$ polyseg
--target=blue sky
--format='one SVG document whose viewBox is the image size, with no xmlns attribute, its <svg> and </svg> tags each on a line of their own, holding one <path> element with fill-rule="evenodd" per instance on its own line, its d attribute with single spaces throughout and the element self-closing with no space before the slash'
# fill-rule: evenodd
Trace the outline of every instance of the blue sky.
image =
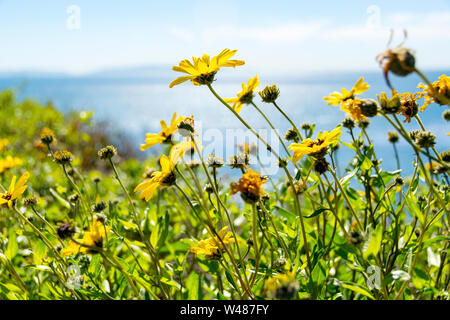
<svg viewBox="0 0 450 320">
<path fill-rule="evenodd" d="M 392 47 L 402 40 L 402 28 L 407 28 L 409 35 L 406 45 L 417 51 L 418 66 L 424 69 L 450 68 L 450 0 L 406 1 L 264 1 L 215 1 L 199 0 L 195 1 L 81 0 L 28 0 L 0 0 L 0 71 L 18 71 L 31 70 L 65 72 L 80 74 L 115 67 L 161 64 L 176 64 L 180 59 L 207 52 L 213 55 L 225 47 L 240 49 L 236 57 L 246 60 L 249 68 L 260 70 L 294 73 L 309 71 L 350 70 L 376 69 L 375 55 L 386 48 L 390 27 L 396 31 Z M 79 8 L 79 28 L 73 28 L 78 16 L 74 11 L 68 12 L 68 8 L 73 5 Z"/>
</svg>

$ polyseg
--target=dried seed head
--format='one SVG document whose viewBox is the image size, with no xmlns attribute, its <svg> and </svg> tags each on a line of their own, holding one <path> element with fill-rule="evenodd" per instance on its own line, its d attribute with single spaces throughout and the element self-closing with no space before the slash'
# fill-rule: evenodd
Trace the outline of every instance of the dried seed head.
<svg viewBox="0 0 450 320">
<path fill-rule="evenodd" d="M 36 205 L 38 201 L 37 197 L 33 196 L 29 197 L 28 197 L 23 200 L 23 204 L 30 207 Z"/>
<path fill-rule="evenodd" d="M 236 155 L 234 155 L 229 158 L 229 165 L 233 168 L 243 168 L 248 165 L 250 158 L 249 160 L 249 155 L 246 153 L 239 153 Z"/>
<path fill-rule="evenodd" d="M 106 209 L 106 207 L 107 207 L 105 202 L 101 201 L 95 204 L 91 207 L 92 212 L 97 213 L 99 213 Z"/>
<path fill-rule="evenodd" d="M 65 165 L 70 163 L 73 159 L 72 153 L 66 150 L 60 151 L 59 150 L 54 153 L 54 155 L 55 161 L 60 164 Z"/>
<path fill-rule="evenodd" d="M 50 145 L 52 142 L 56 142 L 56 137 L 54 131 L 46 127 L 47 128 L 43 128 L 40 134 L 40 141 L 46 145 Z"/>
<path fill-rule="evenodd" d="M 292 128 L 288 130 L 285 135 L 285 139 L 289 141 L 293 141 L 297 142 L 299 140 L 299 136 L 296 130 Z"/>
<path fill-rule="evenodd" d="M 449 111 L 448 109 L 444 111 L 442 115 L 443 119 L 447 121 L 450 121 L 450 109 Z"/>
<path fill-rule="evenodd" d="M 223 166 L 224 166 L 224 161 L 223 159 L 218 157 L 213 154 L 210 154 L 207 159 L 206 162 L 209 167 L 215 168 L 219 168 Z"/>
<path fill-rule="evenodd" d="M 101 159 L 106 160 L 110 159 L 116 155 L 117 155 L 117 150 L 113 145 L 109 145 L 100 149 L 98 152 L 98 157 Z"/>
<path fill-rule="evenodd" d="M 302 123 L 301 126 L 300 126 L 302 130 L 308 130 L 312 129 L 313 125 L 313 124 L 306 122 L 304 123 Z"/>
<path fill-rule="evenodd" d="M 367 128 L 370 124 L 370 120 L 367 118 L 363 119 L 361 119 L 358 124 L 359 127 L 363 129 Z"/>
<path fill-rule="evenodd" d="M 448 150 L 446 151 L 441 153 L 440 156 L 442 160 L 448 163 L 449 161 L 450 163 L 450 150 Z"/>
<path fill-rule="evenodd" d="M 416 140 L 416 138 L 419 134 L 419 133 L 423 132 L 420 130 L 413 130 L 408 133 L 410 138 L 414 141 Z"/>
<path fill-rule="evenodd" d="M 353 129 L 355 126 L 355 122 L 352 118 L 348 117 L 346 118 L 342 121 L 342 123 L 343 127 L 349 129 Z"/>
<path fill-rule="evenodd" d="M 424 132 L 422 131 L 417 135 L 415 140 L 418 146 L 422 148 L 428 148 L 432 147 L 437 143 L 435 142 L 436 136 L 430 132 Z"/>
<path fill-rule="evenodd" d="M 278 163 L 278 167 L 280 168 L 284 168 L 287 167 L 288 163 L 287 159 L 283 158 L 279 159 Z"/>
<path fill-rule="evenodd" d="M 106 215 L 102 213 L 97 213 L 94 217 L 94 219 L 102 223 L 103 224 L 105 224 L 107 219 Z"/>
<path fill-rule="evenodd" d="M 268 103 L 272 103 L 278 98 L 280 94 L 280 90 L 275 86 L 277 85 L 273 85 L 271 86 L 266 86 L 263 90 L 259 92 L 259 94 L 264 102 Z"/>
<path fill-rule="evenodd" d="M 69 202 L 74 203 L 76 203 L 79 199 L 79 195 L 77 194 L 73 194 L 68 197 Z"/>
</svg>

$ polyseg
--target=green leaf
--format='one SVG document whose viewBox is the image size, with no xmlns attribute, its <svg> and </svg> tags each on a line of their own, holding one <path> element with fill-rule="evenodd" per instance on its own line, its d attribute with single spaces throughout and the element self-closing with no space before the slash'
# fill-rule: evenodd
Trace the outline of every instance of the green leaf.
<svg viewBox="0 0 450 320">
<path fill-rule="evenodd" d="M 370 255 L 376 256 L 378 253 L 380 249 L 382 240 L 383 230 L 382 226 L 380 223 L 373 232 L 372 232 L 368 246 L 366 250 L 363 255 L 366 260 Z"/>
<path fill-rule="evenodd" d="M 316 210 L 312 213 L 313 214 L 306 216 L 302 216 L 305 218 L 312 218 L 319 215 L 323 212 L 329 209 L 324 208 L 320 208 Z"/>
<path fill-rule="evenodd" d="M 340 141 L 340 143 L 349 148 L 355 151 L 356 151 L 356 148 L 351 144 L 346 143 L 342 141 Z"/>
<path fill-rule="evenodd" d="M 370 292 L 365 289 L 353 284 L 346 283 L 342 283 L 341 285 L 342 287 L 350 290 L 363 295 L 373 300 L 375 300 L 375 299 L 371 294 Z"/>
<path fill-rule="evenodd" d="M 4 253 L 7 258 L 7 259 L 11 261 L 17 254 L 19 249 L 18 246 L 16 238 L 17 238 L 17 235 L 14 229 L 11 229 L 9 232 L 8 237 L 8 241 L 7 248 Z"/>
<path fill-rule="evenodd" d="M 50 188 L 49 190 L 52 195 L 56 198 L 59 203 L 68 209 L 70 209 L 70 205 L 69 202 L 62 198 L 54 189 Z"/>
<path fill-rule="evenodd" d="M 345 184 L 347 182 L 355 175 L 358 170 L 358 168 L 355 168 L 355 169 L 348 173 L 347 175 L 340 179 L 340 181 L 339 181 L 341 185 Z"/>
<path fill-rule="evenodd" d="M 188 293 L 187 298 L 189 300 L 198 300 L 200 295 L 200 288 L 201 290 L 200 283 L 200 276 L 198 273 L 192 272 L 188 277 L 186 280 L 186 288 Z"/>
</svg>

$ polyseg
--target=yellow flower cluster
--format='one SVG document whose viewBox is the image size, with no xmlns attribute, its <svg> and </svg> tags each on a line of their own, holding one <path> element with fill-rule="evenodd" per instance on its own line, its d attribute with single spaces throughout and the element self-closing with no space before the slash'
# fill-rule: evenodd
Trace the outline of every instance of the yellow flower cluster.
<svg viewBox="0 0 450 320">
<path fill-rule="evenodd" d="M 259 173 L 252 170 L 253 169 L 248 169 L 248 171 L 244 173 L 240 179 L 239 178 L 239 183 L 233 183 L 230 185 L 231 189 L 231 193 L 234 194 L 240 192 L 242 197 L 246 201 L 253 202 L 258 200 L 263 194 L 263 184 L 267 183 L 266 179 L 262 179 Z"/>
</svg>

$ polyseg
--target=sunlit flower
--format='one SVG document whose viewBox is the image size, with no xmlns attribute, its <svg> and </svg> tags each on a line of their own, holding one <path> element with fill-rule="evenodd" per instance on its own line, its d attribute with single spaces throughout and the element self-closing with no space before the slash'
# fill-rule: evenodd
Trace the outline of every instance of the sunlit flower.
<svg viewBox="0 0 450 320">
<path fill-rule="evenodd" d="M 147 133 L 146 135 L 145 144 L 141 144 L 141 150 L 143 151 L 147 149 L 152 147 L 157 144 L 168 142 L 170 141 L 171 137 L 178 129 L 178 124 L 186 118 L 182 116 L 177 117 L 176 111 L 171 120 L 170 126 L 167 126 L 166 122 L 163 120 L 160 121 L 161 127 L 162 128 L 161 132 L 157 134 Z"/>
<path fill-rule="evenodd" d="M 14 201 L 15 200 L 21 195 L 22 195 L 27 188 L 26 182 L 27 183 L 29 177 L 29 173 L 25 172 L 19 179 L 16 184 L 16 180 L 17 178 L 15 175 L 13 178 L 7 192 L 5 193 L 0 193 L 0 206 L 7 204 L 8 208 L 11 210 L 13 209 L 13 205 Z"/>
<path fill-rule="evenodd" d="M 432 83 L 432 87 L 438 92 L 438 94 L 446 98 L 448 103 L 450 99 L 450 78 L 444 74 L 439 77 L 439 80 Z M 441 105 L 447 104 L 443 102 L 445 101 L 440 101 L 435 97 L 431 88 L 427 85 L 420 83 L 417 87 L 423 91 L 419 93 L 420 97 L 423 97 L 425 100 L 424 106 L 420 107 L 420 111 L 423 112 L 429 104 L 436 102 Z"/>
<path fill-rule="evenodd" d="M 4 159 L 0 159 L 0 173 L 2 173 L 7 170 L 20 165 L 24 162 L 19 158 L 10 156 L 8 156 Z"/>
<path fill-rule="evenodd" d="M 366 116 L 362 114 L 361 106 L 361 102 L 363 102 L 359 99 L 349 99 L 341 103 L 340 107 L 342 111 L 346 112 L 351 118 L 359 123 L 362 120 L 366 118 Z"/>
<path fill-rule="evenodd" d="M 212 83 L 216 74 L 220 69 L 222 67 L 236 67 L 244 64 L 245 62 L 241 60 L 230 60 L 230 58 L 234 56 L 237 50 L 225 49 L 211 59 L 208 54 L 204 54 L 201 58 L 197 57 L 192 57 L 192 62 L 187 59 L 181 61 L 178 66 L 173 66 L 171 70 L 188 74 L 188 76 L 183 76 L 176 79 L 170 83 L 169 88 L 189 80 L 195 85 L 207 85 Z"/>
<path fill-rule="evenodd" d="M 257 75 L 253 78 L 249 79 L 248 84 L 242 83 L 242 91 L 237 94 L 237 97 L 233 98 L 225 99 L 224 98 L 225 102 L 233 104 L 232 106 L 234 110 L 238 113 L 241 111 L 243 105 L 245 104 L 249 104 L 253 101 L 254 93 L 257 89 L 260 83 L 258 79 Z"/>
<path fill-rule="evenodd" d="M 2 152 L 7 145 L 8 147 L 9 141 L 9 140 L 5 138 L 1 139 L 0 140 L 0 152 Z"/>
<path fill-rule="evenodd" d="M 73 239 L 76 241 L 69 240 L 69 244 L 62 252 L 62 254 L 68 256 L 73 255 L 79 253 L 95 253 L 95 251 L 87 247 L 103 248 L 103 242 L 106 237 L 106 235 L 111 229 L 110 227 L 105 225 L 100 221 L 94 218 L 91 226 L 89 231 L 85 232 L 81 239 Z M 88 247 L 81 246 L 83 245 Z M 77 244 L 77 242 L 81 244 Z"/>
<path fill-rule="evenodd" d="M 233 183 L 230 185 L 232 194 L 241 193 L 241 197 L 247 202 L 253 202 L 258 201 L 263 194 L 263 184 L 267 183 L 267 180 L 263 179 L 258 172 L 256 172 L 250 169 L 243 174 L 238 183 Z"/>
<path fill-rule="evenodd" d="M 225 226 L 218 232 L 218 236 L 212 237 L 205 240 L 199 241 L 197 245 L 188 249 L 190 251 L 197 255 L 203 255 L 207 257 L 205 258 L 212 259 L 219 259 L 222 255 L 222 250 L 224 250 L 224 245 L 230 244 L 235 242 L 235 240 L 232 236 L 232 232 L 227 232 L 229 226 Z"/>
<path fill-rule="evenodd" d="M 297 297 L 299 286 L 295 273 L 293 271 L 285 274 L 279 274 L 269 279 L 266 283 L 264 289 L 264 294 L 272 299 L 294 299 Z"/>
<path fill-rule="evenodd" d="M 329 97 L 324 97 L 323 99 L 328 102 L 328 105 L 332 105 L 337 106 L 346 101 L 350 99 L 354 99 L 356 95 L 360 94 L 368 90 L 370 87 L 367 82 L 364 82 L 364 78 L 362 76 L 355 84 L 351 90 L 350 91 L 346 90 L 348 89 L 342 88 L 341 93 L 336 91 L 332 93 L 331 93 Z"/>
<path fill-rule="evenodd" d="M 139 197 L 149 201 L 152 197 L 158 188 L 166 187 L 170 186 L 174 184 L 176 180 L 174 169 L 178 161 L 183 157 L 186 152 L 192 148 L 192 141 L 184 141 L 172 147 L 169 156 L 163 155 L 160 159 L 161 171 L 154 171 L 151 175 L 150 179 L 146 180 L 138 185 L 134 190 L 134 192 L 138 192 L 142 191 Z"/>
<path fill-rule="evenodd" d="M 294 153 L 292 161 L 295 163 L 299 160 L 305 155 L 309 155 L 318 158 L 323 157 L 328 150 L 328 146 L 338 143 L 341 133 L 341 126 L 338 126 L 330 132 L 325 131 L 319 134 L 316 140 L 313 140 L 309 138 L 304 140 L 300 143 L 294 143 L 289 146 L 289 150 L 293 151 Z"/>
</svg>

